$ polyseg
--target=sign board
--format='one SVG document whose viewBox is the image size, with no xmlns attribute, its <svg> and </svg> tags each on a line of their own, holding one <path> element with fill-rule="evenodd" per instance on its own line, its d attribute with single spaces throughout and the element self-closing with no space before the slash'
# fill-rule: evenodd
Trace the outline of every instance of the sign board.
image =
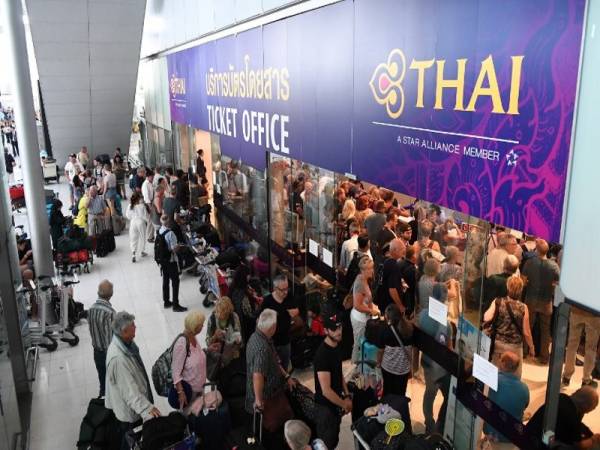
<svg viewBox="0 0 600 450">
<path fill-rule="evenodd" d="M 586 0 L 523 0 L 451 2 L 444 0 L 346 0 L 169 55 L 168 61 L 171 119 L 219 135 L 223 153 L 261 170 L 265 164 L 264 151 L 281 154 L 372 183 L 552 241 L 559 241 Z"/>
</svg>

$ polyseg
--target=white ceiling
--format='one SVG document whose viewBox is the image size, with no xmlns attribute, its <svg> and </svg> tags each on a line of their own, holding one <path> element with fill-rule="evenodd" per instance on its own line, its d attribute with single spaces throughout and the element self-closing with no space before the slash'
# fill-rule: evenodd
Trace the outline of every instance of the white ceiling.
<svg viewBox="0 0 600 450">
<path fill-rule="evenodd" d="M 117 146 L 125 150 L 129 147 L 130 134 L 141 43 L 146 0 L 26 0 L 30 24 L 46 116 L 54 155 L 62 165 L 69 153 L 77 152 L 82 145 L 87 145 L 93 155 L 105 153 L 112 154 Z"/>
</svg>

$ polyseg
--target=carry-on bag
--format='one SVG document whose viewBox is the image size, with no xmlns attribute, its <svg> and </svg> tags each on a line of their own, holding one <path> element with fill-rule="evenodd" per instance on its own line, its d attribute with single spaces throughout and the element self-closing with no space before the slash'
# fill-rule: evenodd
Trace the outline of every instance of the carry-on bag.
<svg viewBox="0 0 600 450">
<path fill-rule="evenodd" d="M 81 423 L 79 437 L 77 444 L 77 450 L 120 449 L 120 436 L 117 430 L 118 426 L 117 420 L 112 411 L 106 408 L 103 399 L 94 398 L 89 402 L 86 414 Z"/>
</svg>

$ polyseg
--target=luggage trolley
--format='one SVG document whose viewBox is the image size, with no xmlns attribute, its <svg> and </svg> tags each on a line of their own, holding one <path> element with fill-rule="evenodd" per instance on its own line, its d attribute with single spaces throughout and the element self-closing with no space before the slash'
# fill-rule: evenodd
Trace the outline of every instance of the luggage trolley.
<svg viewBox="0 0 600 450">
<path fill-rule="evenodd" d="M 38 306 L 39 322 L 37 326 L 30 324 L 29 328 L 31 339 L 31 344 L 39 346 L 52 352 L 58 348 L 58 339 L 69 344 L 71 346 L 76 346 L 79 342 L 79 338 L 74 332 L 69 323 L 69 296 L 70 286 L 80 283 L 79 282 L 77 275 L 69 272 L 59 272 L 58 276 L 54 278 L 47 276 L 39 276 L 37 286 L 35 289 Z M 54 307 L 54 303 L 53 293 L 58 294 L 58 298 L 59 306 L 57 315 Z M 72 279 L 64 279 L 68 277 Z"/>
</svg>

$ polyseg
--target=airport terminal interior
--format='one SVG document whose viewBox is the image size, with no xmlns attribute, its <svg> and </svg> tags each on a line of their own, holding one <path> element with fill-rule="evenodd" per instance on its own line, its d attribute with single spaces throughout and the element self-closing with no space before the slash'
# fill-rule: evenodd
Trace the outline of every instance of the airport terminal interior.
<svg viewBox="0 0 600 450">
<path fill-rule="evenodd" d="M 600 0 L 33 0 L 0 0 L 0 135 L 4 158 L 0 171 L 0 449 L 29 450 L 437 449 L 600 449 L 600 299 L 599 240 L 592 234 L 600 202 L 595 185 L 599 143 Z"/>
</svg>

